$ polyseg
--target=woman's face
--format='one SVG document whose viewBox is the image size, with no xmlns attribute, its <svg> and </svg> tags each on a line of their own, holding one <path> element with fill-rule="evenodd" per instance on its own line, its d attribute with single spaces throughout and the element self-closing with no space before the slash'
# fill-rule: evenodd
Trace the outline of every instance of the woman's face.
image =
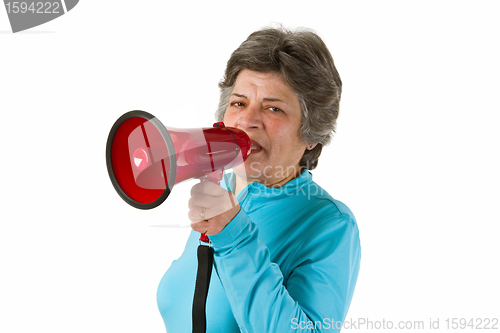
<svg viewBox="0 0 500 333">
<path fill-rule="evenodd" d="M 225 126 L 239 128 L 246 132 L 252 141 L 252 152 L 244 164 L 233 169 L 239 177 L 247 177 L 248 182 L 257 181 L 269 186 L 296 175 L 299 167 L 299 162 L 307 146 L 299 137 L 299 129 L 301 121 L 301 113 L 300 104 L 296 94 L 285 82 L 278 73 L 264 73 L 247 70 L 243 70 L 237 77 L 224 118 Z"/>
</svg>

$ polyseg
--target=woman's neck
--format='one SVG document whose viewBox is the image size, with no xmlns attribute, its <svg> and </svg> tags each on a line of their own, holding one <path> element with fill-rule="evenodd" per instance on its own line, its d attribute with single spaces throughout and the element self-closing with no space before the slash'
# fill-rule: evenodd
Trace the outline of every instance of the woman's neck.
<svg viewBox="0 0 500 333">
<path fill-rule="evenodd" d="M 291 180 L 297 178 L 300 174 L 300 168 L 296 168 L 297 172 L 296 173 L 292 173 L 280 179 L 273 179 L 268 182 L 260 180 L 252 180 L 245 177 L 243 178 L 236 175 L 236 179 L 235 194 L 237 196 L 241 190 L 242 190 L 249 184 L 253 182 L 258 182 L 263 184 L 269 188 L 277 188 L 282 186 Z"/>
</svg>

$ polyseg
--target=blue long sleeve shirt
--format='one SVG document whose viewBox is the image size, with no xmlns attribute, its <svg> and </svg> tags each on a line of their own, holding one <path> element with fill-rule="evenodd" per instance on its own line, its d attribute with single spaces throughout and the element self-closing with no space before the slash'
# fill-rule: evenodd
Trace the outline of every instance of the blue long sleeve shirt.
<svg viewBox="0 0 500 333">
<path fill-rule="evenodd" d="M 207 299 L 207 333 L 234 332 L 338 332 L 347 313 L 353 294 L 359 270 L 361 253 L 358 227 L 354 216 L 347 206 L 333 198 L 313 181 L 311 173 L 307 169 L 301 175 L 279 188 L 269 188 L 259 183 L 251 183 L 239 193 L 237 197 L 241 210 L 219 234 L 210 236 L 214 252 L 214 266 Z M 172 263 L 160 282 L 157 294 L 158 306 L 168 333 L 192 332 L 192 305 L 197 267 L 197 252 L 199 233 L 192 231 L 180 258 Z M 229 190 L 235 186 L 234 174 L 229 174 L 222 186 Z"/>
</svg>

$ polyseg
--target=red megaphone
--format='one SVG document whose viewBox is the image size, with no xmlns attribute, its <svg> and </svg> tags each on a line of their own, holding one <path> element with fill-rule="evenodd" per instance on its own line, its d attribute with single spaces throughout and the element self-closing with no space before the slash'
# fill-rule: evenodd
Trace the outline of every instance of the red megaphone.
<svg viewBox="0 0 500 333">
<path fill-rule="evenodd" d="M 195 178 L 201 178 L 218 171 L 231 168 L 245 161 L 251 152 L 251 140 L 244 131 L 235 128 L 225 127 L 223 123 L 217 123 L 211 128 L 177 129 L 165 127 L 159 120 L 149 113 L 142 111 L 131 111 L 121 116 L 112 127 L 107 141 L 106 152 L 106 160 L 109 176 L 114 187 L 123 200 L 134 207 L 141 209 L 151 209 L 163 203 L 170 193 L 174 185 L 188 179 Z"/>
</svg>

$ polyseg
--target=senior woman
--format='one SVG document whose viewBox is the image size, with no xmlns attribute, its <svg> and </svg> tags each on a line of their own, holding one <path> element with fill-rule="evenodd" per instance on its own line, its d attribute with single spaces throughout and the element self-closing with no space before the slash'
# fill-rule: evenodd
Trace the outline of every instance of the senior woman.
<svg viewBox="0 0 500 333">
<path fill-rule="evenodd" d="M 317 166 L 322 147 L 330 141 L 337 120 L 341 90 L 341 81 L 330 53 L 321 38 L 311 31 L 268 28 L 252 33 L 231 55 L 221 84 L 221 96 L 216 118 L 227 126 L 239 128 L 247 133 L 252 141 L 252 152 L 246 161 L 226 176 L 220 187 L 214 183 L 203 182 L 192 187 L 189 216 L 193 229 L 181 257 L 173 263 L 160 282 L 157 295 L 158 305 L 168 333 L 191 332 L 192 301 L 197 268 L 196 249 L 200 232 L 208 235 L 213 248 L 215 273 L 211 277 L 206 308 L 207 332 L 315 332 L 338 331 L 348 311 L 359 271 L 360 257 L 359 234 L 355 218 L 346 205 L 334 199 L 312 180 L 311 171 Z"/>
</svg>

